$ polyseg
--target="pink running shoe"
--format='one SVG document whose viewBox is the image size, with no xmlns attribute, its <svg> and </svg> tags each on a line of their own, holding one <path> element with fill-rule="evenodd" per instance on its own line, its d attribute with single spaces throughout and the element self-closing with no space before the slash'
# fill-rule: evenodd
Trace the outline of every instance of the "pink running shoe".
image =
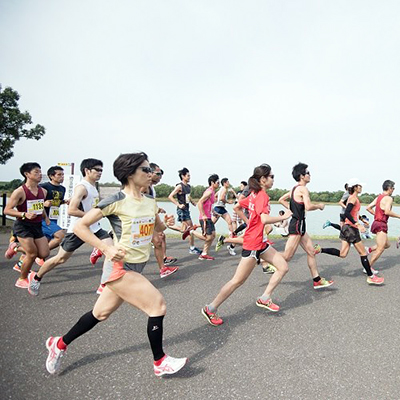
<svg viewBox="0 0 400 400">
<path fill-rule="evenodd" d="M 100 249 L 94 248 L 90 256 L 90 263 L 93 265 L 95 265 L 98 259 L 102 257 L 103 253 L 99 250 Z"/>
<path fill-rule="evenodd" d="M 326 288 L 334 284 L 334 281 L 332 280 L 326 280 L 326 279 L 321 277 L 321 279 L 317 282 L 313 282 L 313 288 L 317 290 L 320 289 Z"/>
<path fill-rule="evenodd" d="M 215 326 L 219 326 L 223 324 L 223 320 L 215 313 L 210 312 L 207 306 L 206 306 L 201 309 L 202 314 L 211 325 Z"/>
<path fill-rule="evenodd" d="M 41 267 L 44 263 L 45 261 L 45 260 L 38 257 L 36 257 L 35 261 L 37 265 Z"/>
<path fill-rule="evenodd" d="M 215 260 L 215 258 L 211 256 L 207 255 L 205 255 L 201 254 L 198 258 L 200 260 L 207 260 L 212 261 L 210 260 Z"/>
<path fill-rule="evenodd" d="M 155 361 L 154 366 L 154 372 L 156 376 L 161 376 L 167 374 L 174 374 L 180 370 L 187 363 L 188 359 L 186 358 L 174 358 L 170 356 L 166 355 L 160 360 L 162 360 L 160 364 L 158 365 L 157 366 Z"/>
<path fill-rule="evenodd" d="M 259 298 L 256 302 L 256 305 L 259 307 L 267 309 L 270 311 L 274 312 L 278 312 L 280 308 L 278 305 L 273 303 L 271 299 L 269 299 L 266 301 L 263 300 Z"/>
<path fill-rule="evenodd" d="M 160 271 L 160 277 L 163 278 L 164 278 L 178 271 L 179 268 L 178 267 L 170 266 L 172 267 L 166 266 L 164 266 Z"/>
<path fill-rule="evenodd" d="M 17 250 L 19 246 L 20 245 L 16 242 L 11 242 L 8 247 L 5 253 L 5 257 L 8 259 L 10 259 L 15 255 Z"/>
<path fill-rule="evenodd" d="M 16 287 L 19 288 L 24 289 L 28 289 L 29 285 L 29 282 L 27 278 L 25 279 L 18 278 L 15 284 Z"/>
<path fill-rule="evenodd" d="M 13 270 L 19 272 L 19 273 L 21 272 L 22 262 L 23 261 L 19 261 L 13 266 Z"/>
<path fill-rule="evenodd" d="M 367 277 L 367 283 L 373 285 L 380 285 L 384 283 L 384 278 L 382 277 L 376 276 L 378 275 L 374 275 L 371 277 Z"/>
</svg>

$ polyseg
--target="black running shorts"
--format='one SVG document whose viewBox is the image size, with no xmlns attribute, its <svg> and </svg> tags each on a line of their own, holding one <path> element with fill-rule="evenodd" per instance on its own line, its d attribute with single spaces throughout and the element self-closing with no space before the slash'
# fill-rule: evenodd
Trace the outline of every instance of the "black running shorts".
<svg viewBox="0 0 400 400">
<path fill-rule="evenodd" d="M 361 240 L 359 229 L 355 228 L 350 225 L 346 224 L 341 228 L 340 235 L 340 239 L 345 241 L 350 244 L 354 244 L 362 241 Z"/>
<path fill-rule="evenodd" d="M 61 246 L 65 252 L 73 252 L 83 245 L 85 243 L 78 236 L 73 233 L 67 233 L 64 238 L 61 244 Z M 94 233 L 100 240 L 106 239 L 111 237 L 110 236 L 105 230 L 101 229 Z"/>
<path fill-rule="evenodd" d="M 299 235 L 304 236 L 306 232 L 306 224 L 305 219 L 301 220 L 299 220 L 295 218 L 292 217 L 289 224 L 289 235 Z"/>
</svg>

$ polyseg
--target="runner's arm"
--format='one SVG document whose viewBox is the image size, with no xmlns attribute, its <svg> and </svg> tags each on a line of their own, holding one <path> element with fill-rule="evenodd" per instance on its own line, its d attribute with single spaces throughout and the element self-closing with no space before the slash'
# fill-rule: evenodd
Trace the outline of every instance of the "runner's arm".
<svg viewBox="0 0 400 400">
<path fill-rule="evenodd" d="M 287 193 L 280 197 L 278 201 L 278 202 L 286 208 L 289 209 L 290 207 L 288 200 L 290 197 L 291 192 L 287 192 Z"/>
<path fill-rule="evenodd" d="M 377 199 L 376 197 L 373 202 L 369 204 L 367 208 L 366 209 L 370 214 L 375 215 L 375 213 L 374 209 L 376 205 Z"/>
<path fill-rule="evenodd" d="M 400 215 L 392 211 L 393 198 L 389 196 L 387 196 L 382 200 L 381 205 L 383 201 L 383 207 L 382 207 L 385 214 L 386 215 L 390 217 L 399 218 L 400 218 Z"/>
<path fill-rule="evenodd" d="M 244 214 L 243 209 L 238 202 L 237 204 L 235 204 L 233 208 L 234 210 L 241 220 L 243 220 L 246 224 L 248 223 L 248 219 L 246 215 Z"/>
<path fill-rule="evenodd" d="M 323 210 L 325 206 L 323 203 L 314 204 L 311 202 L 309 192 L 307 188 L 303 187 L 301 187 L 301 193 L 302 195 L 305 208 L 306 211 Z"/>
<path fill-rule="evenodd" d="M 15 209 L 18 205 L 22 204 L 25 199 L 25 194 L 21 186 L 15 190 L 12 193 L 4 209 L 4 214 L 7 215 L 18 218 L 22 218 L 23 213 Z M 27 214 L 26 212 L 25 215 Z"/>
<path fill-rule="evenodd" d="M 75 188 L 73 195 L 70 200 L 68 208 L 68 214 L 71 216 L 79 217 L 80 218 L 84 216 L 85 212 L 79 209 L 80 204 L 83 199 L 87 196 L 87 192 L 86 188 L 82 185 L 77 185 Z"/>
<path fill-rule="evenodd" d="M 181 186 L 179 183 L 170 194 L 169 193 L 168 199 L 174 204 L 178 207 L 179 207 L 179 203 L 175 198 L 175 197 L 181 190 Z"/>
<path fill-rule="evenodd" d="M 286 210 L 284 215 L 280 216 L 273 217 L 268 214 L 262 213 L 261 216 L 261 221 L 264 225 L 269 224 L 274 224 L 274 223 L 283 221 L 291 217 L 292 216 L 292 212 L 290 210 Z"/>
</svg>

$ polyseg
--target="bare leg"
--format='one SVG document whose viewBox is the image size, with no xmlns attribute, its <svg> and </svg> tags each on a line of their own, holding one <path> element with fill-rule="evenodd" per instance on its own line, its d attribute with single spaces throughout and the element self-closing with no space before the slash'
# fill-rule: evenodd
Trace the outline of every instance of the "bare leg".
<svg viewBox="0 0 400 400">
<path fill-rule="evenodd" d="M 319 276 L 319 272 L 318 271 L 316 262 L 315 253 L 311 239 L 307 233 L 305 233 L 305 235 L 301 237 L 300 244 L 301 246 L 307 254 L 307 258 L 308 266 L 309 267 L 312 278 L 315 278 Z"/>
<path fill-rule="evenodd" d="M 370 265 L 372 267 L 382 254 L 384 250 L 389 248 L 390 244 L 386 233 L 384 232 L 378 232 L 376 235 L 376 240 L 377 244 L 376 247 L 376 251 L 374 251 L 371 257 Z"/>
</svg>

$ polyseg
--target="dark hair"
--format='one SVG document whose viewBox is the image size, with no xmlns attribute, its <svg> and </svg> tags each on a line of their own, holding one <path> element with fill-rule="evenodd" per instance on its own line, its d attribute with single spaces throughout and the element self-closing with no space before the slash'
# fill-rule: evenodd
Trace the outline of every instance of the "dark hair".
<svg viewBox="0 0 400 400">
<path fill-rule="evenodd" d="M 85 177 L 85 169 L 89 169 L 90 170 L 96 166 L 103 166 L 103 164 L 101 160 L 90 158 L 86 159 L 84 159 L 81 163 L 80 168 L 81 174 L 82 172 L 83 177 Z"/>
<path fill-rule="evenodd" d="M 149 167 L 153 169 L 151 170 L 155 170 L 156 168 L 160 168 L 158 167 L 160 166 L 154 163 L 150 163 L 149 165 L 151 166 Z"/>
<path fill-rule="evenodd" d="M 185 167 L 183 168 L 182 169 L 178 171 L 179 177 L 182 181 L 182 177 L 188 174 L 189 172 L 189 170 Z"/>
<path fill-rule="evenodd" d="M 64 169 L 60 166 L 53 166 L 49 168 L 47 172 L 47 176 L 51 179 L 51 177 L 55 175 L 57 170 L 58 172 L 59 170 L 64 171 Z"/>
<path fill-rule="evenodd" d="M 395 186 L 395 182 L 394 182 L 390 180 L 385 180 L 382 185 L 383 191 L 386 191 L 394 187 Z"/>
<path fill-rule="evenodd" d="M 247 186 L 248 183 L 245 181 L 243 181 L 239 182 L 245 186 Z"/>
<path fill-rule="evenodd" d="M 219 176 L 217 174 L 213 174 L 209 176 L 208 181 L 208 183 L 211 187 L 211 183 L 214 183 L 218 181 L 219 180 Z"/>
<path fill-rule="evenodd" d="M 253 174 L 249 179 L 248 183 L 250 192 L 251 191 L 255 191 L 253 192 L 257 193 L 262 189 L 260 183 L 261 178 L 264 176 L 264 177 L 268 177 L 271 171 L 271 167 L 267 164 L 263 164 L 254 168 Z"/>
<path fill-rule="evenodd" d="M 351 196 L 354 192 L 356 187 L 361 185 L 357 184 L 355 185 L 354 185 L 350 187 L 348 187 L 348 191 Z"/>
<path fill-rule="evenodd" d="M 20 172 L 26 182 L 26 178 L 25 173 L 30 173 L 33 169 L 37 168 L 41 169 L 41 167 L 38 163 L 34 162 L 27 162 L 29 163 L 24 163 L 20 168 Z"/>
<path fill-rule="evenodd" d="M 306 171 L 308 167 L 308 165 L 303 163 L 298 163 L 298 164 L 294 166 L 292 171 L 292 175 L 296 182 L 299 182 L 300 180 L 300 176 L 306 174 Z"/>
<path fill-rule="evenodd" d="M 285 214 L 285 211 L 284 210 L 280 210 L 279 212 L 279 216 L 280 214 L 281 216 Z"/>
<path fill-rule="evenodd" d="M 143 152 L 138 153 L 132 153 L 122 154 L 114 161 L 113 165 L 113 169 L 114 175 L 121 183 L 124 187 L 128 182 L 128 177 L 134 174 L 139 166 L 144 162 L 148 160 L 148 156 Z"/>
<path fill-rule="evenodd" d="M 221 185 L 223 185 L 230 179 L 226 178 L 223 178 L 221 181 Z"/>
<path fill-rule="evenodd" d="M 345 183 L 344 187 L 347 192 L 348 189 L 348 185 L 349 184 Z"/>
</svg>

